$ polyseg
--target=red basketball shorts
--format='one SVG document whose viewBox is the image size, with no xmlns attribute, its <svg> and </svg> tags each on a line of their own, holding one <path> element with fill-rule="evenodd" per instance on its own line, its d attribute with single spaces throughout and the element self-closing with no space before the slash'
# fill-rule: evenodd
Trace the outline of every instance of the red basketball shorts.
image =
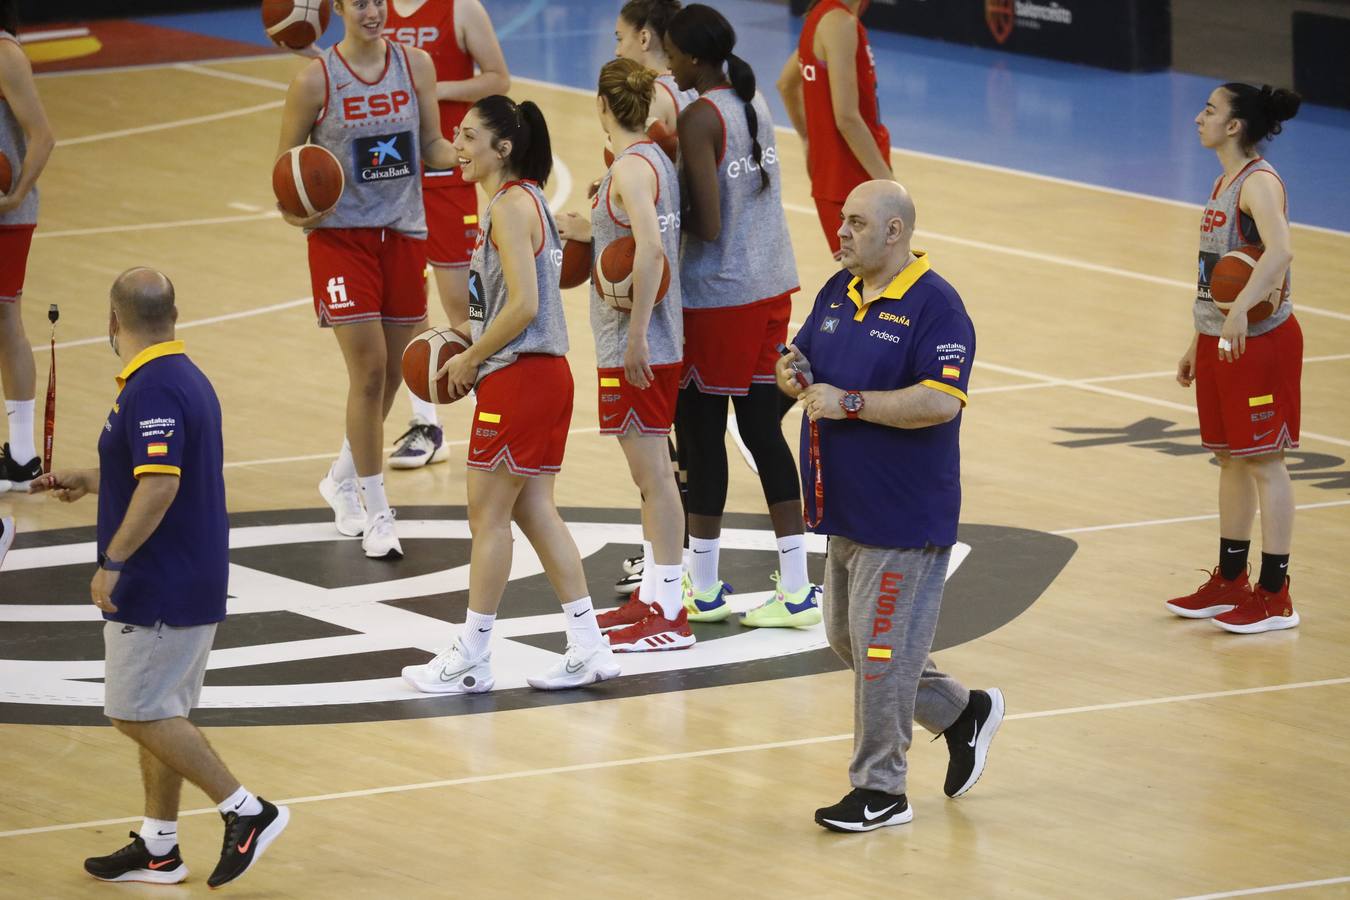
<svg viewBox="0 0 1350 900">
<path fill-rule="evenodd" d="M 563 461 L 572 412 L 574 388 L 571 372 L 565 356 L 522 355 L 514 363 L 483 378 L 476 386 L 477 403 L 473 417 L 467 464 L 472 469 L 491 471 L 505 464 L 512 474 L 523 476 L 559 473 Z"/>
<path fill-rule="evenodd" d="M 702 393 L 744 396 L 752 383 L 776 384 L 774 369 L 778 356 L 777 345 L 786 342 L 792 291 L 782 295 L 742 306 L 706 309 L 684 308 L 683 313 L 685 352 L 681 388 L 693 384 Z"/>
<path fill-rule="evenodd" d="M 426 291 L 423 272 L 426 264 L 426 241 L 412 238 L 390 229 L 319 229 L 312 230 L 308 236 L 309 262 L 315 311 L 321 325 L 339 325 L 367 321 L 380 321 L 392 324 L 416 324 L 426 317 Z"/>
<path fill-rule="evenodd" d="M 1298 447 L 1300 418 L 1300 384 L 1303 350 L 1303 336 L 1297 319 L 1292 314 L 1287 321 L 1272 331 L 1246 340 L 1246 351 L 1232 364 L 1219 359 L 1216 336 L 1200 335 L 1198 339 L 1195 386 L 1203 447 L 1213 451 L 1226 451 L 1234 457 L 1255 456 Z"/>
<path fill-rule="evenodd" d="M 428 229 L 427 260 L 431 266 L 441 268 L 461 268 L 469 265 L 478 230 L 478 209 L 475 185 L 458 185 L 451 187 L 428 187 L 424 180 L 423 196 Z"/>
<path fill-rule="evenodd" d="M 672 427 L 682 371 L 682 363 L 652 366 L 654 377 L 648 389 L 639 389 L 628 381 L 621 367 L 598 369 L 599 411 L 600 433 L 621 435 L 633 428 L 642 435 L 667 435 Z"/>
<path fill-rule="evenodd" d="M 840 242 L 838 231 L 842 222 L 841 215 L 843 202 L 813 198 L 821 225 L 832 254 L 838 254 L 840 250 Z"/>
<path fill-rule="evenodd" d="M 18 225 L 16 226 L 0 226 L 0 302 L 17 302 L 22 296 L 26 275 L 26 268 L 34 231 L 36 225 Z"/>
</svg>

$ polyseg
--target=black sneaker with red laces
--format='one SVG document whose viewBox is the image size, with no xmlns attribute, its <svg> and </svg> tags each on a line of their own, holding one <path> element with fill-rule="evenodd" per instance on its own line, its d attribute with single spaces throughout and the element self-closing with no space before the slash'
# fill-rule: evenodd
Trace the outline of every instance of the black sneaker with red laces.
<svg viewBox="0 0 1350 900">
<path fill-rule="evenodd" d="M 222 815 L 226 827 L 220 860 L 208 880 L 208 886 L 213 889 L 233 881 L 245 873 L 262 855 L 267 848 L 286 827 L 289 820 L 289 809 L 283 805 L 279 807 L 259 797 L 262 809 L 259 813 L 249 816 L 241 816 L 232 811 Z"/>
<path fill-rule="evenodd" d="M 84 862 L 84 868 L 91 875 L 99 880 L 111 882 L 146 882 L 160 884 L 175 884 L 184 881 L 188 875 L 188 870 L 180 854 L 178 845 L 174 845 L 170 852 L 161 856 L 155 856 L 149 852 L 143 839 L 136 832 L 130 832 L 133 842 L 108 856 L 87 858 Z"/>
</svg>

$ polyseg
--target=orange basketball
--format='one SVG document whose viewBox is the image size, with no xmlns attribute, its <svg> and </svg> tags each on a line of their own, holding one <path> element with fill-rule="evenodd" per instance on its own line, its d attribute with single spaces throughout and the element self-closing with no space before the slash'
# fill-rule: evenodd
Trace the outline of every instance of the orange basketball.
<svg viewBox="0 0 1350 900">
<path fill-rule="evenodd" d="M 10 162 L 3 152 L 0 152 L 0 192 L 8 193 L 12 189 L 13 172 Z"/>
<path fill-rule="evenodd" d="M 261 10 L 264 27 L 269 38 L 289 48 L 298 50 L 314 44 L 326 29 L 330 16 L 330 0 L 263 0 Z"/>
<path fill-rule="evenodd" d="M 590 242 L 570 240 L 563 241 L 560 284 L 561 288 L 573 288 L 584 284 L 590 276 L 592 261 L 592 246 Z"/>
<path fill-rule="evenodd" d="M 307 144 L 291 149 L 279 157 L 274 165 L 272 180 L 274 192 L 283 210 L 299 218 L 308 218 L 320 212 L 326 212 L 337 204 L 344 190 L 345 180 L 342 167 L 330 151 L 317 145 Z"/>
<path fill-rule="evenodd" d="M 439 404 L 447 404 L 459 399 L 461 395 L 452 395 L 447 377 L 435 378 L 436 374 L 447 361 L 470 346 L 471 338 L 454 329 L 442 328 L 430 328 L 413 338 L 405 348 L 402 358 L 402 377 L 410 391 L 422 400 Z"/>
<path fill-rule="evenodd" d="M 659 119 L 654 119 L 647 128 L 646 134 L 665 152 L 672 162 L 676 161 L 678 149 L 678 135 L 669 131 Z"/>
<path fill-rule="evenodd" d="M 616 309 L 626 311 L 632 308 L 632 274 L 636 249 L 634 237 L 624 236 L 610 243 L 598 256 L 593 271 L 593 284 L 603 300 Z M 663 252 L 663 275 L 657 292 L 655 304 L 661 303 L 669 287 L 670 275 L 669 261 Z"/>
<path fill-rule="evenodd" d="M 1257 262 L 1263 253 L 1263 247 L 1252 245 L 1245 245 L 1228 252 L 1215 264 L 1210 279 L 1211 296 L 1216 306 L 1227 315 L 1237 297 L 1245 287 Z M 1253 305 L 1248 312 L 1248 323 L 1253 324 L 1261 321 L 1273 314 L 1280 299 L 1281 289 L 1277 289 L 1267 297 Z"/>
</svg>

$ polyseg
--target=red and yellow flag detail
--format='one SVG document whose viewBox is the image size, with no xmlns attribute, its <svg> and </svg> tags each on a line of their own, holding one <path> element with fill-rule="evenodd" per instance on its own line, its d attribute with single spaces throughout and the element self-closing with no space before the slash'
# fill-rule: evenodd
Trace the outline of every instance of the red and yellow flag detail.
<svg viewBox="0 0 1350 900">
<path fill-rule="evenodd" d="M 870 660 L 890 660 L 892 655 L 891 648 L 880 646 L 869 645 L 866 657 Z"/>
<path fill-rule="evenodd" d="M 150 443 L 147 448 L 147 455 L 152 457 L 161 456 L 165 456 L 169 453 L 167 443 L 159 442 L 155 443 Z"/>
<path fill-rule="evenodd" d="M 959 380 L 961 373 L 960 368 L 956 366 L 944 365 L 942 372 L 942 377 L 946 379 Z"/>
</svg>

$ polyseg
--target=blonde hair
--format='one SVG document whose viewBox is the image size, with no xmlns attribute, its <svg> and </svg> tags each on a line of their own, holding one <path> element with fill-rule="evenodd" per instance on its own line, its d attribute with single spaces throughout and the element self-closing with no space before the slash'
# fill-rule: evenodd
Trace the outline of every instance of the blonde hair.
<svg viewBox="0 0 1350 900">
<path fill-rule="evenodd" d="M 598 85 L 598 95 L 603 97 L 620 125 L 631 130 L 642 131 L 645 127 L 653 97 L 657 73 L 630 59 L 616 58 L 608 62 L 601 68 Z"/>
</svg>

